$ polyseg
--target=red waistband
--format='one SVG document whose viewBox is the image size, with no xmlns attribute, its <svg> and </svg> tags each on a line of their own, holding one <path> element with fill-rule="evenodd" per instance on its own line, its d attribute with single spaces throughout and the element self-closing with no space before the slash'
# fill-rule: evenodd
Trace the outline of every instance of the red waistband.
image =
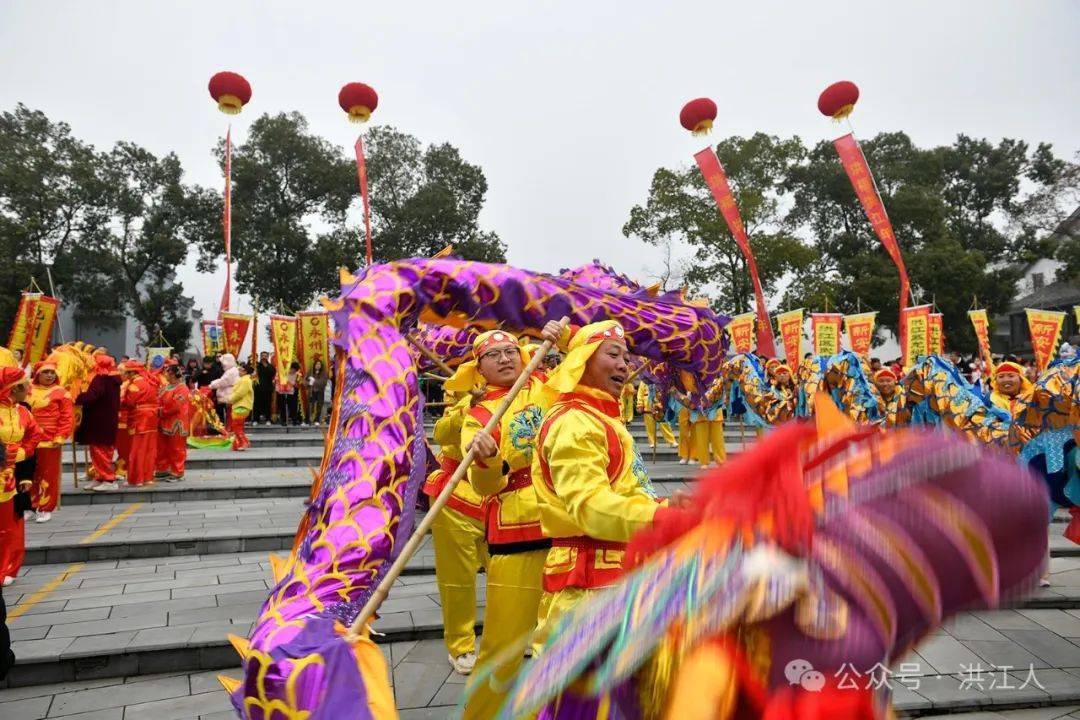
<svg viewBox="0 0 1080 720">
<path fill-rule="evenodd" d="M 449 475 L 453 474 L 461 463 L 461 460 L 442 455 L 439 462 L 441 470 L 445 472 Z"/>
<path fill-rule="evenodd" d="M 552 538 L 552 547 L 567 547 L 582 550 L 594 549 L 595 550 L 625 550 L 628 544 L 621 542 L 600 540 L 585 536 Z"/>
<path fill-rule="evenodd" d="M 509 492 L 524 489 L 532 486 L 531 468 L 527 467 L 514 472 L 509 475 L 507 485 L 502 492 Z"/>
</svg>

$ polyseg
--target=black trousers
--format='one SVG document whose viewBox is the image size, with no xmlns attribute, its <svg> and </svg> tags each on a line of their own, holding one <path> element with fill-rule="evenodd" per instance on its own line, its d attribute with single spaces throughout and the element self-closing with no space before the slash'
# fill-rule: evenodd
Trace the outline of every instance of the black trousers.
<svg viewBox="0 0 1080 720">
<path fill-rule="evenodd" d="M 252 422 L 262 422 L 271 420 L 272 389 L 265 391 L 255 391 L 255 399 L 252 417 Z"/>
<path fill-rule="evenodd" d="M 283 394 L 279 393 L 277 397 L 278 403 L 279 420 L 281 425 L 285 426 L 290 423 L 295 426 L 300 424 L 300 418 L 298 410 L 298 397 L 296 392 L 289 394 Z"/>
</svg>

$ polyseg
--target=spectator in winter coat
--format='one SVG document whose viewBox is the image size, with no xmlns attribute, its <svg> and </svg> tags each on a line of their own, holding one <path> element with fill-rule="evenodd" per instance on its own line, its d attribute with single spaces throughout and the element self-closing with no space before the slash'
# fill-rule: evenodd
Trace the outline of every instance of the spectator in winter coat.
<svg viewBox="0 0 1080 720">
<path fill-rule="evenodd" d="M 275 370 L 268 353 L 264 351 L 260 355 L 255 369 L 254 406 L 252 418 L 253 423 L 259 423 L 268 424 L 271 420 L 271 408 L 274 391 Z"/>
<path fill-rule="evenodd" d="M 209 386 L 215 393 L 217 405 L 227 405 L 235 384 L 240 377 L 235 357 L 228 352 L 220 356 L 220 362 L 223 372 L 220 377 L 210 382 Z M 223 412 L 218 411 L 225 423 L 226 417 Z"/>
<path fill-rule="evenodd" d="M 113 460 L 118 430 L 121 381 L 117 373 L 114 359 L 107 355 L 95 355 L 95 374 L 86 390 L 74 400 L 83 409 L 81 422 L 75 433 L 75 442 L 88 446 L 91 459 L 91 467 L 87 472 L 94 484 L 85 486 L 87 490 L 103 491 L 116 489 L 116 469 Z"/>
</svg>

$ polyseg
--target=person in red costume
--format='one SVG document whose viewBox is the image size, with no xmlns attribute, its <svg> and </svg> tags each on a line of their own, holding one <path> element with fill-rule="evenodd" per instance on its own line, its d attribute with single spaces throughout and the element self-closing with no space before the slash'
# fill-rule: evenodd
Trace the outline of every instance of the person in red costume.
<svg viewBox="0 0 1080 720">
<path fill-rule="evenodd" d="M 178 482 L 184 479 L 191 409 L 190 400 L 190 392 L 184 382 L 183 369 L 178 363 L 167 363 L 163 371 L 164 385 L 158 390 L 159 412 L 159 425 L 157 439 L 157 454 L 155 478 L 168 482 Z"/>
<path fill-rule="evenodd" d="M 2 367 L 0 371 L 0 441 L 3 445 L 3 459 L 0 465 L 0 581 L 4 587 L 11 585 L 20 570 L 25 554 L 25 542 L 23 514 L 16 501 L 19 494 L 29 491 L 32 485 L 32 480 L 15 481 L 15 465 L 33 454 L 42 436 L 30 410 L 19 404 L 27 398 L 28 388 L 23 369 L 19 367 Z"/>
<path fill-rule="evenodd" d="M 158 424 L 158 405 L 157 384 L 140 362 L 130 360 L 121 364 L 120 370 L 125 382 L 121 398 L 121 408 L 128 410 L 128 431 L 131 441 L 127 465 L 127 478 L 129 486 L 137 486 L 153 483 L 153 476 L 156 459 L 156 447 Z"/>
<path fill-rule="evenodd" d="M 74 420 L 73 402 L 69 393 L 58 381 L 57 366 L 51 362 L 43 361 L 34 366 L 33 381 L 30 390 L 28 400 L 35 421 L 45 436 L 37 447 L 32 495 L 33 503 L 37 511 L 36 523 L 48 522 L 59 504 L 61 475 L 61 460 L 63 448 L 73 430 Z"/>
<path fill-rule="evenodd" d="M 91 468 L 88 473 L 91 484 L 85 486 L 86 490 L 101 491 L 116 490 L 117 469 L 112 460 L 118 440 L 118 424 L 121 381 L 117 374 L 115 360 L 106 354 L 98 354 L 94 356 L 95 373 L 87 389 L 78 396 L 75 401 L 82 409 L 82 417 L 75 435 L 76 442 L 88 446 L 91 460 Z"/>
</svg>

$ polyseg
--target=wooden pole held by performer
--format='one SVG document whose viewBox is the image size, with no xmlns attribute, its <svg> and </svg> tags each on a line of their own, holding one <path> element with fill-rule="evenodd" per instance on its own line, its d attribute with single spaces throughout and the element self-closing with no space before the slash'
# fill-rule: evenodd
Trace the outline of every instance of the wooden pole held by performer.
<svg viewBox="0 0 1080 720">
<path fill-rule="evenodd" d="M 359 638 L 359 634 L 387 597 L 394 583 L 418 549 L 438 514 L 448 501 L 475 458 L 475 450 L 470 448 L 440 493 L 431 504 L 428 511 L 404 546 L 400 554 L 349 628 L 345 639 L 353 643 Z M 553 344 L 550 340 L 545 340 L 540 349 L 524 369 L 484 427 L 486 433 L 493 432 L 517 395 L 532 375 L 540 366 Z M 560 320 L 560 325 L 563 329 L 569 322 L 569 318 L 565 317 Z"/>
</svg>

